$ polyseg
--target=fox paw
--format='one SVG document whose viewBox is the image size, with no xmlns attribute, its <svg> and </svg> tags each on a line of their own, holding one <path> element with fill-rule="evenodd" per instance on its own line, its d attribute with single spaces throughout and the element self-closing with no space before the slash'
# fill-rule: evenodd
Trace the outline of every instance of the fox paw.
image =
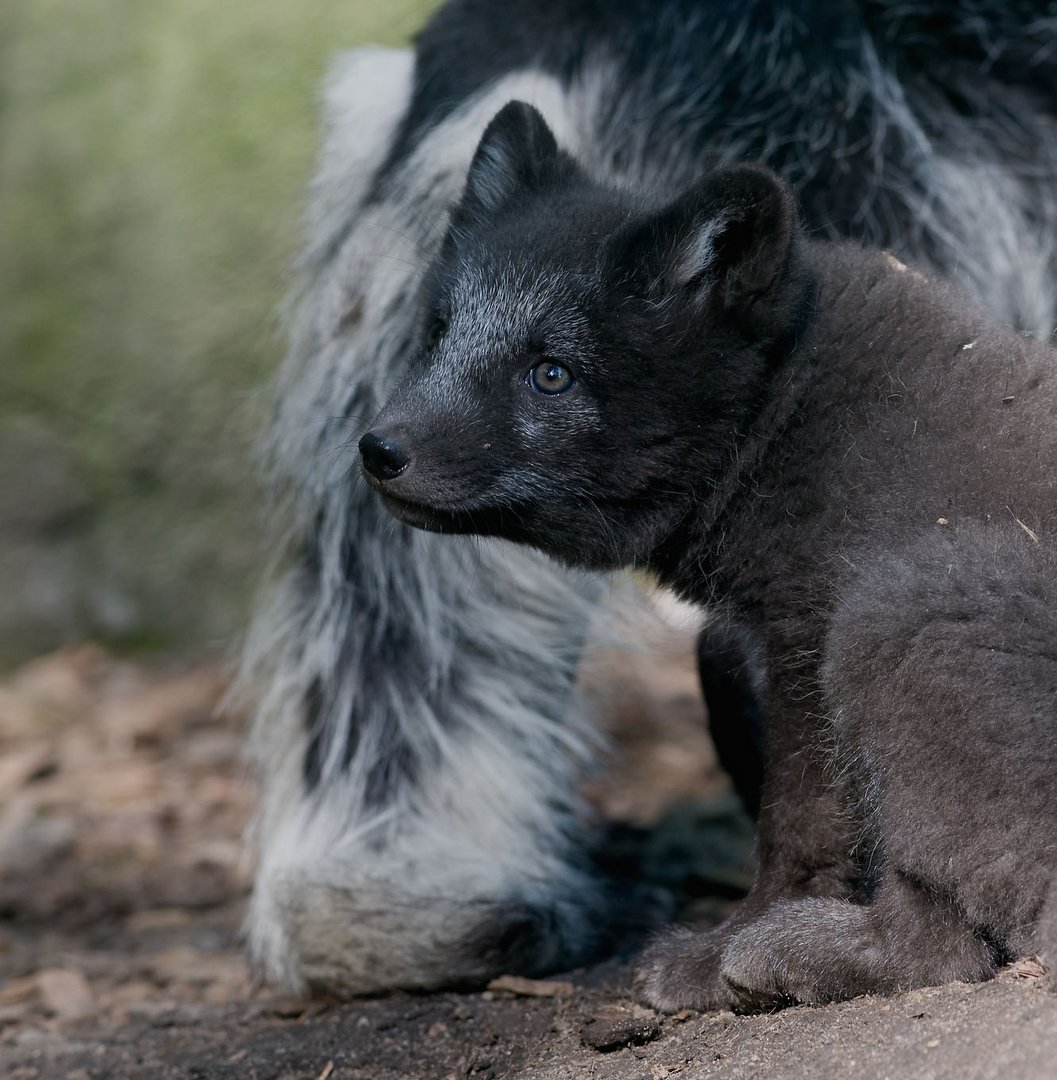
<svg viewBox="0 0 1057 1080">
<path fill-rule="evenodd" d="M 640 958 L 636 980 L 637 995 L 646 1003 L 661 1012 L 673 1012 L 686 1008 L 705 1010 L 729 1009 L 736 1003 L 736 995 L 721 974 L 721 963 L 724 951 L 731 938 L 732 929 L 726 924 L 710 931 L 696 931 L 686 928 L 672 928 L 656 938 L 646 949 Z"/>
<path fill-rule="evenodd" d="M 834 909 L 838 913 L 862 911 L 849 904 L 835 901 L 803 900 L 776 904 L 733 936 L 722 958 L 721 975 L 733 994 L 739 1011 L 762 1011 L 794 1004 L 818 1004 L 848 997 L 863 990 L 855 986 L 855 966 L 847 956 L 842 964 L 841 947 L 844 943 L 823 915 Z"/>
</svg>

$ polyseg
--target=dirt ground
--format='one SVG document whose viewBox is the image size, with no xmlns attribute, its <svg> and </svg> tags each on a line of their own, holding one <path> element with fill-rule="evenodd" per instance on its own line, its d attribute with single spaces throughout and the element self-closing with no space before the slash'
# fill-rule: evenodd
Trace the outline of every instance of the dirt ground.
<svg viewBox="0 0 1057 1080">
<path fill-rule="evenodd" d="M 843 1078 L 1040 1080 L 1057 1076 L 1057 997 L 1043 968 L 1026 960 L 988 984 L 947 986 L 897 996 L 748 1017 L 729 1014 L 658 1016 L 633 1004 L 629 964 L 619 961 L 543 981 L 503 979 L 481 993 L 397 997 L 353 1004 L 295 1001 L 253 984 L 237 939 L 249 878 L 241 841 L 254 796 L 241 761 L 243 717 L 215 714 L 228 680 L 215 661 L 174 668 L 136 666 L 88 646 L 43 658 L 0 683 L 0 1078 L 85 1080 L 186 1077 L 243 1080 L 497 1080 L 504 1077 L 538 1080 L 708 1078 Z M 720 918 L 746 880 L 748 831 L 711 758 L 683 641 L 664 664 L 635 659 L 599 676 L 620 750 L 610 776 L 595 783 L 592 798 L 643 871 L 660 881 L 675 875 L 694 901 L 690 915 L 705 921 Z"/>
</svg>

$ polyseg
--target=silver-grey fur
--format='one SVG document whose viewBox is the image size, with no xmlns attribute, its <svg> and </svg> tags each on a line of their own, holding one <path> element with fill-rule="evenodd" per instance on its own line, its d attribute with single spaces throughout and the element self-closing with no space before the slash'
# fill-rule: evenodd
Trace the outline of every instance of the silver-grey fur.
<svg viewBox="0 0 1057 1080">
<path fill-rule="evenodd" d="M 578 854 L 585 815 L 577 787 L 602 747 L 595 725 L 573 692 L 576 664 L 603 582 L 562 569 L 523 548 L 411 532 L 391 519 L 358 477 L 355 442 L 402 367 L 418 332 L 417 285 L 440 240 L 480 133 L 500 106 L 514 97 L 538 106 L 563 146 L 608 179 L 674 190 L 704 166 L 701 157 L 681 150 L 674 114 L 670 154 L 624 153 L 616 168 L 611 136 L 618 131 L 625 150 L 648 107 L 601 62 L 568 88 L 538 71 L 515 72 L 493 83 L 428 132 L 392 175 L 381 199 L 371 198 L 370 181 L 386 155 L 409 98 L 413 63 L 410 51 L 363 50 L 340 59 L 327 81 L 326 138 L 312 196 L 308 243 L 269 453 L 286 500 L 275 509 L 292 544 L 311 546 L 311 556 L 280 579 L 256 618 L 247 654 L 246 679 L 262 692 L 252 741 L 263 791 L 254 837 L 260 860 L 248 924 L 251 951 L 265 974 L 289 987 L 352 994 L 480 981 L 510 960 L 498 942 L 511 912 L 542 913 L 535 955 L 521 966 L 540 969 L 589 952 L 602 899 Z M 911 148 L 903 200 L 907 219 L 921 225 L 899 248 L 901 255 L 949 270 L 1002 317 L 1042 335 L 1057 326 L 1057 190 L 1006 169 L 988 134 L 966 121 L 937 147 L 905 101 L 898 80 L 875 58 L 856 73 L 849 91 L 872 99 L 874 114 Z M 402 770 L 406 782 L 387 784 L 384 800 L 374 794 L 386 769 Z M 304 761 L 315 738 L 318 775 L 306 784 Z M 743 148 L 735 137 L 719 148 L 724 159 L 738 158 Z M 315 718 L 305 718 L 312 698 L 323 703 Z"/>
<path fill-rule="evenodd" d="M 448 206 L 458 195 L 481 128 L 510 95 L 531 97 L 561 124 L 561 96 L 553 83 L 530 75 L 509 79 L 428 138 L 400 172 L 400 197 L 363 208 L 367 180 L 380 163 L 409 87 L 410 53 L 365 50 L 342 59 L 328 81 L 328 133 L 314 194 L 304 292 L 293 316 L 291 351 L 283 372 L 271 450 L 280 483 L 291 495 L 280 512 L 298 537 L 314 532 L 318 572 L 290 571 L 257 616 L 247 655 L 247 679 L 264 687 L 252 741 L 264 788 L 255 834 L 260 862 L 248 922 L 251 951 L 266 975 L 290 987 L 352 994 L 478 980 L 494 973 L 481 929 L 537 907 L 551 916 L 539 939 L 539 969 L 590 945 L 593 880 L 573 862 L 581 807 L 577 781 L 601 748 L 572 691 L 578 657 L 600 583 L 512 545 L 441 539 L 397 526 L 361 481 L 349 442 L 378 404 L 410 348 L 417 282 L 439 239 Z M 368 797 L 369 773 L 396 730 L 417 777 L 377 806 Z M 311 792 L 302 778 L 307 742 L 305 703 L 317 682 L 330 706 L 320 719 L 321 773 Z M 358 747 L 346 763 L 342 751 L 353 714 L 359 727 Z M 389 631 L 401 642 L 401 659 L 378 655 Z"/>
</svg>

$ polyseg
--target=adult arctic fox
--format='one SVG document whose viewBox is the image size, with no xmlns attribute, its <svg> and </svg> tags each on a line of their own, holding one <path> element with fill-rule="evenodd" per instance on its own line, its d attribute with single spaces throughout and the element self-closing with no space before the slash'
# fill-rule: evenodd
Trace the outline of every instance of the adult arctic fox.
<svg viewBox="0 0 1057 1080">
<path fill-rule="evenodd" d="M 817 235 L 857 237 L 925 267 L 948 269 L 1001 317 L 1040 336 L 1057 323 L 1057 168 L 1053 3 L 882 3 L 589 0 L 463 0 L 443 6 L 421 34 L 415 52 L 360 51 L 338 62 L 327 83 L 325 141 L 313 197 L 304 273 L 271 443 L 277 481 L 289 495 L 281 516 L 297 562 L 262 607 L 251 642 L 250 665 L 264 691 L 254 738 L 264 784 L 257 832 L 260 860 L 249 925 L 252 952 L 267 974 L 292 986 L 346 994 L 479 981 L 501 971 L 537 972 L 578 962 L 604 946 L 613 909 L 605 883 L 589 868 L 590 822 L 577 790 L 600 740 L 570 688 L 601 582 L 508 544 L 435 537 L 396 525 L 359 477 L 354 443 L 420 346 L 424 272 L 437 252 L 482 131 L 502 105 L 514 98 L 530 101 L 593 178 L 666 197 L 718 162 L 735 158 L 764 162 L 790 180 Z"/>
</svg>

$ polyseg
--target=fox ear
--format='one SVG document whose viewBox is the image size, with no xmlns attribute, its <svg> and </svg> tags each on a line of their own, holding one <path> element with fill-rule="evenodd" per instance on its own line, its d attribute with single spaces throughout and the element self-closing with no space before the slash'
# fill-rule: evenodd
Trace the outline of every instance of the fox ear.
<svg viewBox="0 0 1057 1080">
<path fill-rule="evenodd" d="M 613 257 L 652 294 L 690 293 L 701 298 L 714 297 L 724 309 L 735 310 L 751 303 L 774 286 L 786 270 L 798 227 L 794 199 L 788 187 L 771 171 L 758 166 L 738 165 L 717 170 L 664 209 L 624 231 L 614 242 Z"/>
<path fill-rule="evenodd" d="M 489 214 L 499 210 L 520 190 L 539 187 L 544 180 L 553 173 L 562 156 L 552 132 L 538 110 L 522 101 L 511 101 L 504 106 L 489 123 L 479 143 L 470 166 L 465 189 L 459 208 L 460 212 Z"/>
</svg>

